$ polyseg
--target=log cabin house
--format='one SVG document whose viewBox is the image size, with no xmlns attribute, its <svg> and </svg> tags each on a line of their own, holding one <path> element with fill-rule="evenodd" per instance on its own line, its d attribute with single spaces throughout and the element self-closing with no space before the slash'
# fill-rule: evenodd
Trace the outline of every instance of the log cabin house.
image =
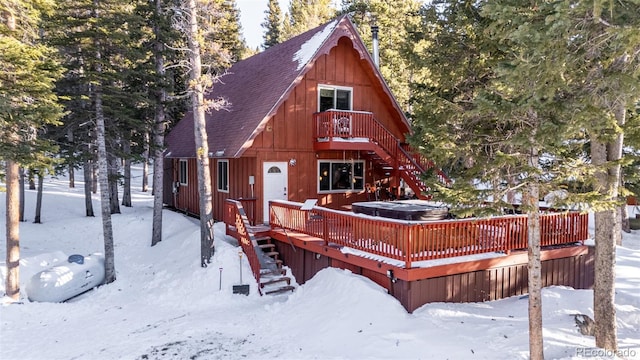
<svg viewBox="0 0 640 360">
<path fill-rule="evenodd" d="M 353 203 L 395 199 L 406 189 L 421 198 L 428 198 L 427 189 L 419 177 L 432 165 L 412 152 L 405 142 L 405 135 L 411 132 L 411 126 L 390 90 L 348 16 L 343 16 L 233 65 L 208 97 L 228 100 L 228 109 L 207 113 L 207 124 L 214 219 L 225 221 L 228 234 L 237 238 L 248 258 L 260 288 L 287 277 L 273 278 L 265 274 L 264 252 L 274 261 L 279 270 L 284 262 L 301 284 L 325 267 L 339 267 L 366 276 L 384 287 L 411 312 L 428 301 L 478 301 L 491 300 L 527 292 L 526 218 L 515 216 L 487 219 L 428 221 L 401 221 L 349 212 Z M 581 214 L 547 214 L 545 218 L 543 284 L 589 288 L 593 281 L 593 252 L 582 243 L 588 237 L 586 216 Z M 190 214 L 199 213 L 193 120 L 189 113 L 166 137 L 164 201 L 168 206 Z M 443 173 L 434 172 L 443 181 L 448 181 Z M 291 289 L 285 286 L 274 291 Z"/>
</svg>

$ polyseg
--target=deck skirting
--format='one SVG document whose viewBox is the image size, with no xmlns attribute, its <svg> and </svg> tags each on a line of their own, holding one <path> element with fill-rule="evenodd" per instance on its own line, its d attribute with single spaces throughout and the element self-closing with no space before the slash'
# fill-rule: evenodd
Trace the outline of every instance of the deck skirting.
<svg viewBox="0 0 640 360">
<path fill-rule="evenodd" d="M 354 273 L 368 278 L 385 288 L 393 296 L 410 312 L 427 303 L 434 302 L 478 302 L 494 300 L 528 293 L 527 251 L 512 252 L 508 255 L 500 254 L 493 258 L 466 261 L 463 256 L 459 262 L 444 264 L 436 262 L 431 266 L 418 267 L 407 269 L 375 259 L 362 257 L 343 251 L 339 247 L 326 246 L 323 239 L 299 233 L 272 230 L 271 235 L 276 241 L 276 247 L 282 259 L 300 284 L 306 282 L 322 269 L 329 267 L 347 269 Z M 543 286 L 561 285 L 581 289 L 592 288 L 594 279 L 594 251 L 592 247 L 581 245 L 559 247 L 542 249 L 542 272 Z"/>
</svg>

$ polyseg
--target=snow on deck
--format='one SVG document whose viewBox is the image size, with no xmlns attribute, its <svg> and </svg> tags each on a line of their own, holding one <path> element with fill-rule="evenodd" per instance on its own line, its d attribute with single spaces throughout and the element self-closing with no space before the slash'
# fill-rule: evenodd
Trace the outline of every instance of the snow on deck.
<svg viewBox="0 0 640 360">
<path fill-rule="evenodd" d="M 467 255 L 429 260 L 417 261 L 412 261 L 411 264 L 412 268 L 425 268 L 464 262 L 474 261 L 504 257 L 508 255 L 503 253 L 493 252 L 488 253 L 484 253 Z M 401 268 L 405 268 L 405 262 L 401 260 L 392 259 L 384 256 L 378 255 L 363 251 L 344 246 L 340 249 L 341 253 L 354 255 Z"/>
</svg>

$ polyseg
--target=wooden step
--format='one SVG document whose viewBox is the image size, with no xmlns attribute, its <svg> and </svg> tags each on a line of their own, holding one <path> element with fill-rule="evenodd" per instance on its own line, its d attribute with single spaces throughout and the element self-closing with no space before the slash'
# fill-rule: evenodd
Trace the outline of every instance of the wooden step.
<svg viewBox="0 0 640 360">
<path fill-rule="evenodd" d="M 277 258 L 279 256 L 279 252 L 275 251 L 271 251 L 269 252 L 265 252 L 266 255 L 272 257 Z"/>
<path fill-rule="evenodd" d="M 256 242 L 265 241 L 271 241 L 271 237 L 269 236 L 256 236 L 255 235 L 254 240 L 256 240 Z"/>
<path fill-rule="evenodd" d="M 289 291 L 293 291 L 295 288 L 294 286 L 288 285 L 289 286 L 285 286 L 271 290 L 264 292 L 265 295 L 276 294 L 285 292 Z"/>
<path fill-rule="evenodd" d="M 276 276 L 285 276 L 287 273 L 286 269 L 283 269 L 279 267 L 277 270 L 269 269 L 261 269 L 260 271 L 260 275 L 263 276 L 267 276 L 271 275 Z"/>
<path fill-rule="evenodd" d="M 286 282 L 289 286 L 291 282 L 291 277 L 281 276 L 280 277 L 272 278 L 266 278 L 264 282 L 262 278 L 260 284 L 261 287 L 265 287 L 267 285 L 273 284 L 281 282 Z"/>
<path fill-rule="evenodd" d="M 263 250 L 267 249 L 271 250 L 275 249 L 275 244 L 269 243 L 265 243 L 267 244 L 260 244 L 257 246 Z"/>
</svg>

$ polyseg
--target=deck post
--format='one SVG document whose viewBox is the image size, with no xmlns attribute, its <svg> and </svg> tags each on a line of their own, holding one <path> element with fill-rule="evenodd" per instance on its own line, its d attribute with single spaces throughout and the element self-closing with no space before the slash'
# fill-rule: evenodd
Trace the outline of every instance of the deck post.
<svg viewBox="0 0 640 360">
<path fill-rule="evenodd" d="M 325 213 L 323 213 L 322 217 L 323 235 L 324 245 L 327 246 L 329 245 L 329 239 L 328 239 L 330 232 L 329 234 L 328 223 L 327 214 Z"/>
<path fill-rule="evenodd" d="M 412 231 L 408 231 L 408 229 L 412 228 L 408 226 L 404 226 L 403 229 L 408 232 L 408 235 L 403 237 L 406 239 L 405 250 L 405 268 L 407 269 L 411 268 L 411 258 L 413 250 L 413 246 Z"/>
</svg>

